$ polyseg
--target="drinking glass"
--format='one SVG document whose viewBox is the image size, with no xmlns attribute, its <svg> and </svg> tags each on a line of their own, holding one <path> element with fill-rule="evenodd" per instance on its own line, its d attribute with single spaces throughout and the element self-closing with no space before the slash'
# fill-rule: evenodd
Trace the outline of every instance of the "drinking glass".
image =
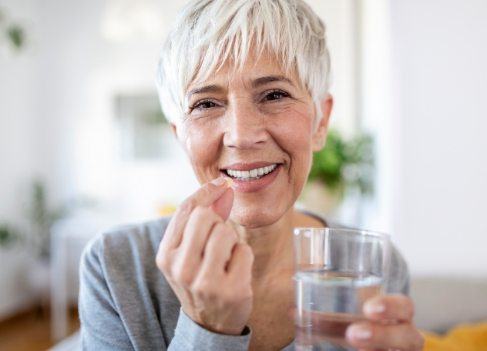
<svg viewBox="0 0 487 351">
<path fill-rule="evenodd" d="M 322 350 L 331 351 L 354 350 L 345 342 L 345 331 L 350 324 L 364 319 L 362 308 L 365 301 L 383 292 L 390 256 L 390 240 L 387 234 L 369 231 L 337 228 L 294 228 L 294 237 L 296 306 L 296 351 L 315 351 Z"/>
</svg>

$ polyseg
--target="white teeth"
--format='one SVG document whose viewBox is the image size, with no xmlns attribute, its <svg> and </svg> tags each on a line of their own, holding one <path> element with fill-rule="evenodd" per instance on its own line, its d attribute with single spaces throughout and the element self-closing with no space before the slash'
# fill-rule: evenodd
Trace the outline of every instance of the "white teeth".
<svg viewBox="0 0 487 351">
<path fill-rule="evenodd" d="M 241 171 L 228 169 L 226 170 L 227 174 L 231 176 L 231 177 L 238 178 L 242 180 L 246 180 L 257 179 L 264 175 L 265 175 L 273 171 L 277 166 L 277 164 L 275 164 L 268 166 L 254 169 L 247 171 Z"/>
</svg>

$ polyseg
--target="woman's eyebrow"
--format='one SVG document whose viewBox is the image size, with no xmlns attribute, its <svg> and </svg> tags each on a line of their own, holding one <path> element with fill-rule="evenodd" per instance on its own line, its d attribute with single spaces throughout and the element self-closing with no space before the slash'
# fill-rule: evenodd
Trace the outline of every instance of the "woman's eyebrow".
<svg viewBox="0 0 487 351">
<path fill-rule="evenodd" d="M 189 99 L 192 95 L 197 94 L 201 94 L 210 92 L 212 93 L 216 92 L 219 93 L 224 92 L 224 88 L 222 86 L 216 85 L 208 85 L 206 86 L 195 88 L 191 90 L 187 93 L 187 98 Z"/>
<path fill-rule="evenodd" d="M 255 88 L 273 82 L 284 82 L 288 83 L 292 86 L 294 87 L 294 83 L 289 79 L 284 76 L 277 75 L 279 76 L 266 76 L 258 78 L 252 81 L 252 87 Z"/>
<path fill-rule="evenodd" d="M 285 82 L 289 84 L 294 87 L 294 83 L 291 80 L 284 76 L 278 75 L 274 75 L 272 76 L 268 76 L 260 77 L 254 80 L 253 80 L 251 84 L 253 88 L 256 88 L 263 85 L 274 82 Z M 193 95 L 197 94 L 212 93 L 221 93 L 225 91 L 224 87 L 217 85 L 206 85 L 208 86 L 198 87 L 190 90 L 187 94 L 188 99 Z"/>
</svg>

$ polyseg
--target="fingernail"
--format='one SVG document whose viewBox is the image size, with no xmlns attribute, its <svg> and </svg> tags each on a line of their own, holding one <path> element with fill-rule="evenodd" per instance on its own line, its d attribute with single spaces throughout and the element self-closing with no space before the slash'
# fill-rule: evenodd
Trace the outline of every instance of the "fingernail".
<svg viewBox="0 0 487 351">
<path fill-rule="evenodd" d="M 384 312 L 385 310 L 385 305 L 381 303 L 366 303 L 364 307 L 364 313 L 369 314 L 379 314 Z"/>
<path fill-rule="evenodd" d="M 366 340 L 371 338 L 372 334 L 371 330 L 369 328 L 362 326 L 352 326 L 347 329 L 346 334 L 347 338 L 358 340 Z"/>
<path fill-rule="evenodd" d="M 219 177 L 211 181 L 212 184 L 216 186 L 221 186 L 225 184 L 227 184 L 228 186 L 228 184 L 227 180 L 223 177 Z"/>
</svg>

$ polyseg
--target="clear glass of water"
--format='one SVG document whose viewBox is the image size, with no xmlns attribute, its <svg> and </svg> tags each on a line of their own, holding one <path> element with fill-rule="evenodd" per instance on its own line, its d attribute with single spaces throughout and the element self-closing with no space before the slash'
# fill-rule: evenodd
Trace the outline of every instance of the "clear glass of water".
<svg viewBox="0 0 487 351">
<path fill-rule="evenodd" d="M 364 319 L 362 308 L 365 301 L 383 292 L 384 284 L 390 257 L 390 240 L 388 234 L 361 230 L 330 228 L 295 228 L 294 234 L 296 308 L 296 351 L 315 351 L 320 350 L 333 351 L 354 350 L 345 342 L 345 331 L 350 324 Z"/>
</svg>

